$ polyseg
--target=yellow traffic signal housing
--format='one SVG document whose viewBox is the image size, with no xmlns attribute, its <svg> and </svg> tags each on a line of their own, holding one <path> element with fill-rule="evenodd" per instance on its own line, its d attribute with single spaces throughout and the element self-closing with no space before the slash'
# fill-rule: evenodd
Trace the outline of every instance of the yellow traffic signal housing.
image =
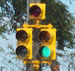
<svg viewBox="0 0 75 71">
<path fill-rule="evenodd" d="M 40 50 L 39 48 L 39 53 L 42 60 L 44 59 L 45 60 L 55 60 L 56 58 L 56 29 L 52 28 L 48 28 L 46 29 L 41 29 L 39 34 L 39 38 L 41 45 Z"/>
<path fill-rule="evenodd" d="M 16 37 L 17 41 L 18 39 L 17 46 L 16 53 L 18 57 L 18 58 L 25 59 L 32 59 L 32 28 L 17 28 L 16 32 L 17 30 Z"/>
<path fill-rule="evenodd" d="M 40 20 L 41 19 L 45 19 L 45 11 L 46 7 L 45 9 L 46 5 L 45 3 L 30 3 L 29 14 L 30 19 L 35 19 Z"/>
</svg>

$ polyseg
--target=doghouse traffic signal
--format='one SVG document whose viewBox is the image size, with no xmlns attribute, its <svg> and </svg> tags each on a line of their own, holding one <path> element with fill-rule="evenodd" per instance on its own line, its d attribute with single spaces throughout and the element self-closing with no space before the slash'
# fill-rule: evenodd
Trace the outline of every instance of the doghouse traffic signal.
<svg viewBox="0 0 75 71">
<path fill-rule="evenodd" d="M 26 59 L 32 59 L 32 28 L 17 28 L 17 30 L 15 31 L 17 31 L 16 35 L 17 43 L 16 53 L 19 58 Z"/>
</svg>

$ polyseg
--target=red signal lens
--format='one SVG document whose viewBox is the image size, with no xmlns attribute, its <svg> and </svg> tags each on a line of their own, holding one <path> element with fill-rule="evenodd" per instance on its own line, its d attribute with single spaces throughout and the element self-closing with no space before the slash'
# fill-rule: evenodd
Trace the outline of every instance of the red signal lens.
<svg viewBox="0 0 75 71">
<path fill-rule="evenodd" d="M 40 15 L 41 11 L 40 7 L 39 7 L 36 5 L 35 5 L 31 7 L 29 11 L 30 15 L 34 17 L 38 17 Z"/>
<path fill-rule="evenodd" d="M 50 36 L 49 32 L 45 31 L 41 31 L 43 32 L 40 32 L 39 37 L 40 41 L 43 41 L 48 42 L 50 40 Z"/>
</svg>

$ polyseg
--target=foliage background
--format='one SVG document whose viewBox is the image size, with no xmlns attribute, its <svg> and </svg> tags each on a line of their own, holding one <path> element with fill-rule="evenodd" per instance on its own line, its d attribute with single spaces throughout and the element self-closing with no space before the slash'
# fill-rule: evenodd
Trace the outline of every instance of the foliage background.
<svg viewBox="0 0 75 71">
<path fill-rule="evenodd" d="M 59 0 L 49 0 L 51 1 L 47 0 L 41 0 L 42 4 L 43 2 L 46 3 L 47 7 L 46 5 L 46 19 L 43 21 L 42 22 L 43 24 L 47 24 L 49 23 L 53 24 L 53 25 L 57 30 L 57 37 L 58 45 L 58 49 L 64 49 L 65 45 L 66 46 L 70 48 L 73 48 L 73 44 L 75 43 L 73 40 L 75 37 L 73 33 L 75 28 L 74 29 L 74 25 L 73 25 L 75 21 L 73 20 L 75 20 L 71 13 L 67 10 L 68 8 L 69 7 L 64 4 Z M 10 30 L 8 31 L 12 31 L 12 29 L 16 30 L 16 27 L 20 27 L 24 22 L 24 21 L 26 22 L 27 15 L 26 14 L 27 10 L 26 12 L 27 5 L 27 1 L 25 0 L 0 0 L 0 9 L 1 7 L 0 15 L 1 21 L 2 19 L 2 17 L 6 16 L 11 18 L 10 23 L 11 23 L 10 26 L 12 26 Z M 1 28 L 0 33 L 5 32 L 6 29 L 8 29 L 4 27 L 7 25 L 2 25 L 0 28 L 0 30 Z"/>
<path fill-rule="evenodd" d="M 16 50 L 16 42 L 15 33 L 16 27 L 20 27 L 23 23 L 24 21 L 26 22 L 27 15 L 26 14 L 26 0 L 25 2 L 22 0 L 0 0 L 0 71 L 24 71 L 24 68 L 26 68 L 23 64 L 21 60 L 16 59 L 15 48 Z M 63 50 L 56 50 L 57 54 L 57 60 L 60 64 L 60 71 L 75 71 L 75 47 L 74 49 L 75 45 L 75 31 L 74 33 L 75 29 L 75 24 L 72 23 L 75 23 L 75 20 L 71 13 L 69 13 L 68 9 L 67 11 L 68 7 L 69 6 L 64 5 L 61 1 L 57 0 L 51 0 L 51 3 L 49 0 L 45 1 L 47 0 L 42 0 L 43 3 L 44 1 L 47 5 L 46 14 L 47 15 L 46 20 L 42 21 L 43 24 L 48 24 L 50 21 L 57 29 L 57 40 L 59 45 L 57 47 L 60 49 L 65 49 Z M 44 68 L 43 66 L 43 71 L 49 71 L 50 66 L 45 66 Z M 71 47 L 72 48 L 67 48 L 67 47 Z"/>
</svg>

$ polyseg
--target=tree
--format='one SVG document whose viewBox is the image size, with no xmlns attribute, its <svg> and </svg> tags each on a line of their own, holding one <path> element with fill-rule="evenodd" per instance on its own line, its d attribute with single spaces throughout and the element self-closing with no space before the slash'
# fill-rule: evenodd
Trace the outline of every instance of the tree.
<svg viewBox="0 0 75 71">
<path fill-rule="evenodd" d="M 46 13 L 47 11 L 46 16 L 46 20 L 43 22 L 48 23 L 50 23 L 48 22 L 52 23 L 57 30 L 57 37 L 58 45 L 58 49 L 62 49 L 68 44 L 67 48 L 68 47 L 72 47 L 73 45 L 73 38 L 74 38 L 70 31 L 74 28 L 73 25 L 73 17 L 69 12 L 67 9 L 67 6 L 60 1 L 52 0 L 48 1 L 50 0 L 41 0 L 41 1 L 46 3 L 47 7 L 46 10 L 47 8 Z"/>
<path fill-rule="evenodd" d="M 26 12 L 27 2 L 26 0 L 12 0 L 13 7 L 15 12 L 14 17 L 14 19 L 18 22 L 21 18 Z"/>
<path fill-rule="evenodd" d="M 73 42 L 74 37 L 75 38 L 72 34 L 72 31 L 74 27 L 73 26 L 73 19 L 74 19 L 72 15 L 71 15 L 67 9 L 68 7 L 60 1 L 58 0 L 49 0 L 51 1 L 47 0 L 42 0 L 40 1 L 46 3 L 47 7 L 46 5 L 47 9 L 46 7 L 46 20 L 42 21 L 43 24 L 48 24 L 49 23 L 53 24 L 53 25 L 57 30 L 57 37 L 58 45 L 58 49 L 63 49 L 66 45 L 68 47 L 72 47 L 74 43 Z M 10 5 L 9 6 L 7 2 L 9 2 L 13 7 L 14 12 L 12 18 L 13 16 L 12 20 L 16 20 L 18 22 L 23 23 L 22 16 L 24 16 L 26 13 L 27 4 L 26 0 L 0 0 L 1 4 L 0 5 L 3 10 L 3 11 L 5 14 L 6 15 L 11 16 L 12 12 L 12 10 L 10 14 L 10 9 L 11 8 Z"/>
</svg>

